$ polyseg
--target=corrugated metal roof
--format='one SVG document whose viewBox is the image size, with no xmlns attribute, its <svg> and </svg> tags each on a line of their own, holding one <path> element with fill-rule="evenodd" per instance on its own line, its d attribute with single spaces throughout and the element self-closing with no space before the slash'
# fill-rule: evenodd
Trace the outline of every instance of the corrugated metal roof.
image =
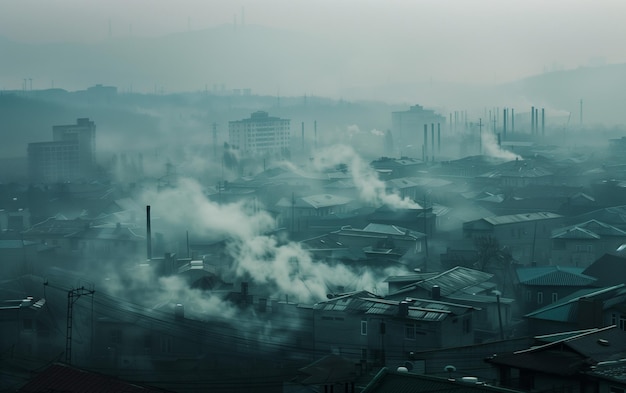
<svg viewBox="0 0 626 393">
<path fill-rule="evenodd" d="M 588 286 L 594 284 L 598 279 L 581 273 L 584 269 L 572 267 L 546 266 L 544 267 L 523 267 L 516 270 L 519 282 L 524 285 L 535 286 Z"/>
<path fill-rule="evenodd" d="M 592 219 L 585 222 L 562 228 L 553 231 L 552 238 L 567 239 L 578 239 L 582 238 L 597 239 L 604 237 L 626 237 L 626 232 L 611 225 Z"/>
<path fill-rule="evenodd" d="M 475 286 L 492 278 L 493 274 L 483 272 L 465 267 L 458 266 L 433 277 L 425 280 L 416 284 L 421 287 L 430 291 L 436 285 L 440 287 L 440 292 L 443 297 L 466 288 Z"/>
<path fill-rule="evenodd" d="M 523 222 L 528 222 L 532 221 L 548 219 L 561 218 L 561 215 L 549 212 L 537 212 L 533 213 L 529 213 L 509 215 L 488 217 L 482 219 L 493 225 L 500 225 Z"/>
</svg>

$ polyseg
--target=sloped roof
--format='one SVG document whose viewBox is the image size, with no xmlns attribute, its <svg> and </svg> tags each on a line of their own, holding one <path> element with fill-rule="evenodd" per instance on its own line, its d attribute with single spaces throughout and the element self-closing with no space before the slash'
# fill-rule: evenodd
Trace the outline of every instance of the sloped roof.
<svg viewBox="0 0 626 393">
<path fill-rule="evenodd" d="M 318 194 L 304 197 L 295 198 L 295 207 L 304 207 L 316 209 L 326 207 L 344 205 L 350 203 L 353 199 L 345 197 L 329 194 Z M 292 199 L 283 197 L 277 202 L 276 206 L 283 207 L 292 207 L 293 205 Z"/>
<path fill-rule="evenodd" d="M 534 213 L 529 213 L 509 215 L 488 217 L 482 219 L 493 225 L 501 225 L 514 223 L 521 222 L 527 222 L 546 219 L 561 218 L 561 215 L 549 212 L 538 212 Z"/>
<path fill-rule="evenodd" d="M 563 322 L 573 322 L 577 321 L 579 301 L 582 298 L 605 301 L 618 296 L 620 302 L 626 301 L 626 293 L 625 284 L 602 288 L 588 288 L 580 290 L 560 300 L 549 305 L 527 314 L 523 317 L 529 318 L 554 321 Z M 607 307 L 607 303 L 603 303 L 603 308 Z"/>
<path fill-rule="evenodd" d="M 594 262 L 583 271 L 584 274 L 598 279 L 598 285 L 607 286 L 615 285 L 623 283 L 626 283 L 626 258 L 617 255 L 609 254 L 605 254 Z"/>
<path fill-rule="evenodd" d="M 454 380 L 432 376 L 407 372 L 393 371 L 383 367 L 361 392 L 364 393 L 421 393 L 444 392 L 467 393 L 492 392 L 513 393 L 518 391 L 489 385 L 482 383 L 476 383 L 472 381 Z"/>
<path fill-rule="evenodd" d="M 597 280 L 596 278 L 583 274 L 583 268 L 571 267 L 546 266 L 540 267 L 523 267 L 516 269 L 519 282 L 524 285 L 535 286 L 592 286 Z"/>
<path fill-rule="evenodd" d="M 51 365 L 35 376 L 17 391 L 22 393 L 35 392 L 98 393 L 123 392 L 127 393 L 142 392 L 166 392 L 166 390 L 143 386 L 118 379 L 112 376 L 105 375 L 83 370 L 62 364 L 57 363 Z"/>
<path fill-rule="evenodd" d="M 381 315 L 389 317 L 399 316 L 399 307 L 400 301 L 382 299 L 374 296 L 370 297 L 360 297 L 357 293 L 340 296 L 323 302 L 316 303 L 313 307 L 315 310 L 326 311 L 334 311 L 360 314 Z M 419 299 L 409 298 L 405 301 L 408 303 L 408 314 L 405 318 L 423 321 L 439 321 L 444 319 L 451 315 L 460 315 L 476 308 L 470 306 L 426 299 Z"/>
<path fill-rule="evenodd" d="M 566 227 L 554 230 L 551 238 L 556 239 L 599 239 L 603 237 L 622 237 L 626 238 L 626 232 L 613 226 L 594 219 L 592 219 L 582 223 L 573 225 Z"/>
<path fill-rule="evenodd" d="M 436 285 L 440 287 L 440 292 L 442 296 L 447 296 L 468 287 L 474 286 L 489 280 L 493 277 L 493 274 L 488 273 L 466 267 L 458 266 L 448 270 L 436 276 L 417 283 L 416 285 L 429 291 Z"/>
<path fill-rule="evenodd" d="M 613 326 L 600 328 L 583 331 L 579 334 L 569 335 L 562 339 L 535 346 L 509 354 L 499 355 L 489 358 L 489 362 L 494 364 L 511 366 L 523 369 L 540 371 L 544 373 L 552 373 L 560 375 L 569 376 L 588 371 L 589 367 L 605 361 L 617 360 L 626 357 L 626 333 Z"/>
</svg>

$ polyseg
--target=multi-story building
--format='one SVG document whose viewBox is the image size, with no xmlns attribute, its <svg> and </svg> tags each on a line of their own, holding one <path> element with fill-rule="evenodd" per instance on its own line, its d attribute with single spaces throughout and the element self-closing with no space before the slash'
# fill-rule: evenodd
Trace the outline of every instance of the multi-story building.
<svg viewBox="0 0 626 393">
<path fill-rule="evenodd" d="M 288 150 L 290 143 L 290 120 L 276 117 L 270 117 L 266 111 L 258 111 L 251 114 L 250 118 L 229 122 L 229 143 L 234 147 L 239 149 L 243 156 L 268 156 L 283 155 Z"/>
<path fill-rule="evenodd" d="M 75 181 L 92 177 L 95 171 L 95 123 L 87 118 L 78 118 L 76 124 L 53 126 L 53 141 L 28 143 L 29 172 L 31 181 L 49 183 Z"/>
<path fill-rule="evenodd" d="M 446 121 L 446 117 L 438 114 L 435 111 L 426 109 L 419 105 L 414 105 L 407 111 L 400 111 L 392 112 L 392 132 L 399 145 L 412 145 L 415 147 L 420 147 L 424 144 L 426 156 L 432 155 L 433 141 L 427 141 L 423 140 L 423 136 L 424 125 L 427 125 L 427 130 L 428 138 L 434 137 L 438 139 L 439 135 L 439 128 L 444 125 Z M 437 131 L 437 135 L 435 135 L 435 127 Z"/>
</svg>

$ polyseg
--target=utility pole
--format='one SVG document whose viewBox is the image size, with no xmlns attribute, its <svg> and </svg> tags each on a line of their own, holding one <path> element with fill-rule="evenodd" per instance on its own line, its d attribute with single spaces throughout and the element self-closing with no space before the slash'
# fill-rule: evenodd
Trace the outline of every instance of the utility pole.
<svg viewBox="0 0 626 393">
<path fill-rule="evenodd" d="M 87 295 L 92 296 L 95 292 L 94 290 L 90 290 L 80 287 L 68 291 L 67 308 L 67 318 L 66 335 L 66 339 L 65 362 L 69 365 L 71 365 L 72 345 L 72 335 L 73 313 L 73 306 L 76 301 L 83 295 Z"/>
</svg>

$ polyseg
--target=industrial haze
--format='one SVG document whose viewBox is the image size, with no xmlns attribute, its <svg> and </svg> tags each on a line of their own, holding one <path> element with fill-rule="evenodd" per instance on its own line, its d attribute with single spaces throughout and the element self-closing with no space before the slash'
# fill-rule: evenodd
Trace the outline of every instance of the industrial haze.
<svg viewBox="0 0 626 393">
<path fill-rule="evenodd" d="M 57 6 L 30 1 L 0 3 L 0 241 L 1 391 L 72 390 L 44 374 L 49 365 L 70 366 L 111 379 L 168 391 L 262 392 L 369 391 L 381 368 L 415 367 L 416 352 L 435 363 L 435 351 L 498 343 L 490 353 L 519 351 L 532 345 L 529 337 L 558 332 L 536 330 L 524 321 L 529 314 L 516 269 L 563 265 L 565 270 L 588 268 L 605 254 L 564 257 L 559 237 L 575 228 L 586 234 L 600 226 L 619 243 L 626 244 L 626 224 L 603 210 L 623 208 L 626 141 L 626 56 L 621 51 L 626 29 L 618 20 L 626 11 L 622 3 L 517 2 L 505 7 L 496 1 L 462 2 L 366 2 L 216 1 L 185 1 L 175 8 L 167 2 L 57 2 Z M 422 311 L 456 319 L 434 340 L 419 339 L 419 324 L 410 334 L 404 319 L 434 325 Z M 411 297 L 430 279 L 472 280 L 472 293 L 447 293 L 436 284 L 428 288 L 425 301 Z M 480 224 L 531 222 L 514 237 L 482 236 Z M 505 385 L 477 354 L 465 366 L 491 385 Z M 451 367 L 430 372 L 426 360 L 422 373 L 453 381 Z M 582 230 L 576 226 L 605 215 L 615 218 Z M 495 314 L 483 311 L 496 304 L 499 326 L 482 328 Z M 609 240 L 601 244 L 617 259 L 625 255 Z M 485 308 L 465 302 L 465 295 L 480 295 Z M 85 164 L 71 169 L 66 158 L 73 154 Z M 87 130 L 95 135 L 85 143 L 77 135 Z M 290 123 L 286 131 L 279 127 L 261 121 Z M 603 326 L 566 326 L 570 330 L 607 327 Z M 390 337 L 396 326 L 403 342 Z M 318 363 L 319 375 L 307 368 Z"/>
</svg>

